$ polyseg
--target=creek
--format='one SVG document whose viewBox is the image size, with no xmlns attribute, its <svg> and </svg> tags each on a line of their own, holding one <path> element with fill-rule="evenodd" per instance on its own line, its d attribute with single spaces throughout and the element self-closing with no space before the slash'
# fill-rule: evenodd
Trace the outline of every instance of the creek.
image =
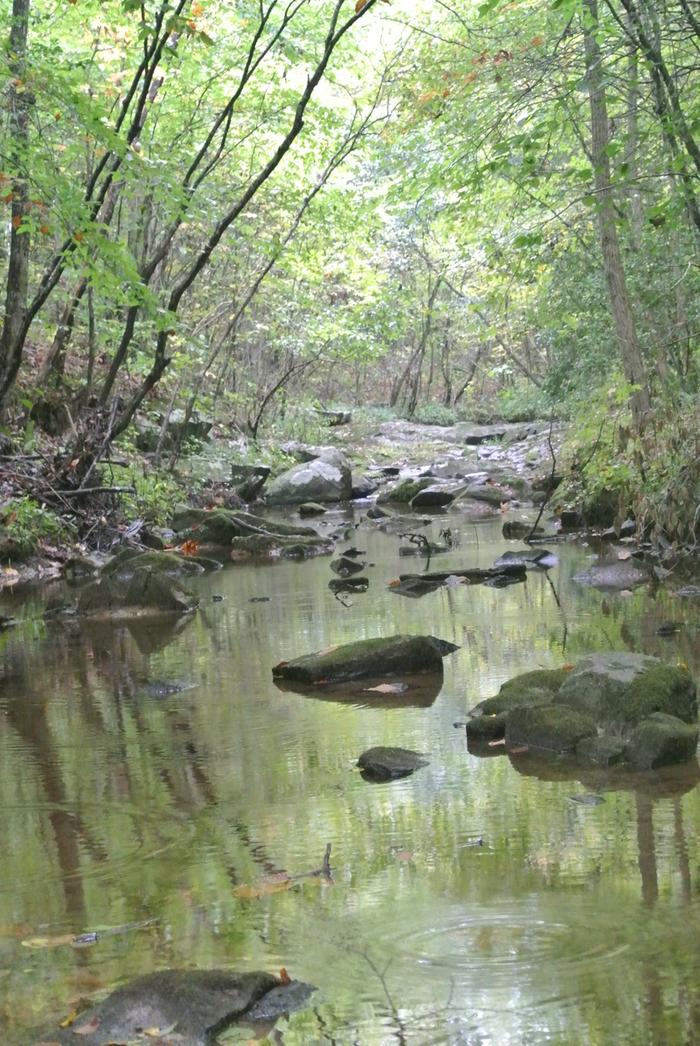
<svg viewBox="0 0 700 1046">
<path fill-rule="evenodd" d="M 469 754 L 463 726 L 467 710 L 518 672 L 570 662 L 593 650 L 630 649 L 685 663 L 700 674 L 700 600 L 674 598 L 669 588 L 605 594 L 572 581 L 590 562 L 591 549 L 571 544 L 552 545 L 560 563 L 505 589 L 448 586 L 418 599 L 403 598 L 386 586 L 390 578 L 422 568 L 422 560 L 398 557 L 399 538 L 362 524 L 346 542 L 367 550 L 369 590 L 337 599 L 329 589 L 329 558 L 251 566 L 235 564 L 195 582 L 202 608 L 175 626 L 138 623 L 128 627 L 42 617 L 46 604 L 71 598 L 59 585 L 2 595 L 0 610 L 22 620 L 0 636 L 0 811 L 4 838 L 0 853 L 0 1040 L 25 1046 L 69 1012 L 77 999 L 155 969 L 176 966 L 279 970 L 318 986 L 308 1008 L 279 1023 L 283 1042 L 474 1044 L 688 1043 L 700 1037 L 700 940 L 694 929 L 700 916 L 700 774 L 695 764 L 666 773 L 587 777 L 561 763 Z M 444 684 L 432 703 L 412 704 L 410 690 L 389 701 L 340 702 L 279 690 L 271 678 L 272 664 L 336 643 L 395 633 L 433 634 L 461 647 L 444 662 Z M 460 544 L 431 562 L 431 570 L 490 565 L 507 548 L 497 521 L 469 524 L 455 511 L 439 516 L 427 534 L 449 525 Z M 371 785 L 354 768 L 360 752 L 375 745 L 399 745 L 425 754 L 430 764 L 403 780 Z M 320 877 L 284 880 L 319 867 L 330 842 L 333 882 Z M 264 1031 L 238 1027 L 221 1040 L 241 1043 Z M 655 630 L 668 619 L 684 623 L 681 631 L 662 638 Z M 91 932 L 98 937 L 77 948 L 69 936 Z M 330 525 L 354 517 L 338 510 L 323 518 Z M 575 802 L 593 791 L 605 801 Z M 103 931 L 138 923 L 125 933 Z"/>
</svg>

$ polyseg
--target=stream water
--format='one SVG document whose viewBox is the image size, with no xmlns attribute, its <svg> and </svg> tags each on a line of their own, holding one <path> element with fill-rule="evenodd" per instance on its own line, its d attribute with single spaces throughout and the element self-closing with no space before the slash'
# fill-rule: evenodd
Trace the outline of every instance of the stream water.
<svg viewBox="0 0 700 1046">
<path fill-rule="evenodd" d="M 198 582 L 201 611 L 176 626 L 115 627 L 42 618 L 46 603 L 67 598 L 60 586 L 4 597 L 0 609 L 24 620 L 0 636 L 0 995 L 0 1042 L 25 1046 L 72 1009 L 76 1000 L 153 969 L 174 966 L 285 969 L 318 987 L 309 1007 L 269 1029 L 235 1028 L 224 1041 L 245 1042 L 266 1032 L 287 1045 L 314 1043 L 623 1044 L 700 1042 L 700 776 L 697 765 L 670 773 L 612 778 L 578 773 L 561 764 L 519 759 L 516 766 L 497 747 L 489 759 L 467 753 L 465 711 L 517 672 L 570 662 L 595 649 L 632 649 L 687 663 L 698 676 L 700 601 L 674 598 L 669 591 L 603 594 L 571 580 L 589 562 L 590 548 L 558 545 L 559 565 L 509 588 L 459 587 L 408 600 L 387 589 L 387 580 L 423 564 L 398 557 L 399 539 L 361 526 L 350 540 L 368 552 L 370 589 L 341 603 L 328 589 L 329 559 L 227 568 Z M 431 633 L 461 646 L 445 663 L 443 687 L 430 705 L 412 706 L 410 691 L 390 705 L 342 703 L 280 691 L 271 680 L 273 663 L 339 642 L 392 633 Z M 363 749 L 391 743 L 426 753 L 430 764 L 409 778 L 379 786 L 365 782 L 353 766 Z M 506 547 L 497 524 L 466 525 L 456 513 L 438 519 L 460 533 L 460 544 L 432 567 L 489 566 Z M 332 884 L 317 876 L 290 885 L 281 879 L 318 868 L 331 842 Z M 672 619 L 685 625 L 668 639 L 655 635 L 659 623 Z M 97 942 L 76 948 L 69 936 L 93 931 Z M 571 800 L 594 792 L 605 801 L 590 804 Z M 148 924 L 119 933 L 104 930 L 144 921 Z"/>
</svg>

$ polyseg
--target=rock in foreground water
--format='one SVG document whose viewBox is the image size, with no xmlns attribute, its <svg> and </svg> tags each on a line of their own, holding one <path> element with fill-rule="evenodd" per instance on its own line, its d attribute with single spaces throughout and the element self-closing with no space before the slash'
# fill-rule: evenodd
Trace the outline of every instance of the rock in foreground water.
<svg viewBox="0 0 700 1046">
<path fill-rule="evenodd" d="M 295 1009 L 304 1004 L 311 991 L 299 993 L 298 982 L 283 983 L 272 975 L 264 972 L 239 973 L 225 970 L 164 970 L 139 978 L 116 990 L 101 1003 L 80 1015 L 70 1028 L 52 1034 L 52 1041 L 59 1043 L 80 1043 L 84 1046 L 106 1046 L 119 1043 L 170 1042 L 179 1046 L 213 1046 L 217 1035 L 239 1018 L 254 1019 L 256 1012 L 264 1013 L 265 996 L 273 994 L 275 1016 Z M 284 1007 L 285 991 L 288 996 L 288 1007 Z"/>
</svg>

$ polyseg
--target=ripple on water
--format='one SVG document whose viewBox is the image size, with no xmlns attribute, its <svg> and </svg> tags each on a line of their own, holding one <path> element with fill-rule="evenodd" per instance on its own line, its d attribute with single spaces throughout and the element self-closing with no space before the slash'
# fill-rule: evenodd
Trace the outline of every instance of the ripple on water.
<svg viewBox="0 0 700 1046">
<path fill-rule="evenodd" d="M 195 831 L 195 824 L 183 815 L 172 815 L 160 809 L 152 811 L 134 808 L 122 803 L 81 804 L 78 810 L 73 804 L 40 801 L 31 803 L 11 804 L 4 807 L 5 812 L 19 812 L 24 819 L 36 815 L 54 821 L 54 832 L 73 835 L 80 852 L 86 855 L 77 868 L 61 868 L 53 865 L 42 869 L 34 876 L 27 874 L 22 877 L 22 888 L 79 878 L 85 881 L 103 881 L 123 874 L 125 870 L 160 857 L 173 848 L 185 846 Z M 17 883 L 9 880 L 0 880 L 0 893 L 17 892 Z M 103 823 L 108 818 L 110 826 L 109 838 L 105 840 Z"/>
<path fill-rule="evenodd" d="M 556 974 L 557 981 L 580 978 L 590 967 L 600 972 L 601 964 L 617 959 L 628 947 L 610 926 L 605 934 L 592 931 L 585 912 L 580 909 L 575 913 L 575 919 L 549 919 L 528 911 L 526 906 L 510 905 L 505 908 L 480 910 L 469 913 L 451 913 L 437 925 L 420 928 L 396 938 L 396 943 L 404 959 L 411 959 L 425 970 L 450 971 L 453 975 L 496 988 L 511 986 L 535 978 L 540 979 L 549 966 Z"/>
</svg>

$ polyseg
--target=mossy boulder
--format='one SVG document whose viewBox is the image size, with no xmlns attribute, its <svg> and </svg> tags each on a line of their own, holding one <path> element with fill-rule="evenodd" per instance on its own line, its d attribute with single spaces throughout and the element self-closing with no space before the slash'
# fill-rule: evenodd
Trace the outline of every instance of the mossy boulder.
<svg viewBox="0 0 700 1046">
<path fill-rule="evenodd" d="M 380 493 L 376 502 L 378 505 L 392 503 L 408 504 L 422 491 L 432 486 L 434 481 L 429 477 L 423 477 L 425 478 L 405 479 L 389 487 Z"/>
<path fill-rule="evenodd" d="M 194 597 L 180 588 L 176 580 L 169 576 L 149 569 L 138 569 L 126 580 L 105 576 L 81 589 L 78 599 L 78 613 L 90 616 L 111 619 L 132 619 L 141 617 L 165 615 L 177 615 L 191 612 L 198 604 Z"/>
<path fill-rule="evenodd" d="M 501 738 L 505 736 L 506 718 L 505 714 L 480 714 L 472 717 L 467 721 L 466 728 L 467 739 L 469 743 L 478 744 Z"/>
<path fill-rule="evenodd" d="M 625 742 L 620 737 L 606 736 L 591 736 L 584 739 L 576 748 L 576 756 L 581 762 L 595 766 L 607 768 L 622 765 L 626 761 L 627 749 Z"/>
<path fill-rule="evenodd" d="M 565 669 L 542 669 L 532 671 L 516 676 L 502 685 L 498 694 L 483 701 L 472 710 L 472 715 L 492 715 L 505 712 L 517 707 L 528 706 L 528 707 L 551 703 L 555 695 L 568 675 Z"/>
<path fill-rule="evenodd" d="M 195 540 L 201 545 L 223 548 L 229 547 L 234 539 L 248 537 L 252 535 L 265 535 L 303 537 L 322 540 L 313 528 L 270 520 L 254 514 L 239 510 L 216 509 L 212 510 L 188 509 L 175 514 L 172 521 L 173 529 L 178 533 L 179 539 L 189 538 Z"/>
<path fill-rule="evenodd" d="M 111 577 L 121 580 L 127 580 L 140 570 L 147 570 L 155 574 L 160 574 L 175 578 L 193 576 L 204 573 L 205 567 L 194 558 L 167 552 L 153 551 L 144 552 L 139 550 L 124 548 L 117 553 L 103 568 L 102 573 L 103 577 Z"/>
<path fill-rule="evenodd" d="M 505 734 L 506 748 L 522 745 L 562 755 L 575 754 L 580 763 L 605 768 L 653 769 L 693 758 L 698 735 L 696 686 L 686 668 L 666 664 L 654 657 L 626 652 L 607 652 L 589 655 L 571 669 L 537 670 L 516 677 L 503 684 L 498 694 L 481 702 L 473 709 L 467 727 L 467 740 L 476 745 Z"/>
<path fill-rule="evenodd" d="M 324 506 L 316 502 L 305 502 L 300 504 L 298 510 L 300 516 L 305 517 L 310 517 L 324 515 L 327 511 Z"/>
<path fill-rule="evenodd" d="M 524 745 L 533 748 L 561 754 L 573 753 L 584 739 L 597 736 L 596 723 L 592 717 L 579 713 L 569 708 L 550 705 L 542 705 L 533 707 L 518 707 L 511 710 L 506 718 L 506 745 L 510 747 Z"/>
<path fill-rule="evenodd" d="M 667 664 L 656 658 L 628 652 L 593 654 L 581 660 L 567 676 L 553 699 L 556 704 L 567 705 L 593 717 L 600 722 L 633 724 L 655 712 L 662 712 L 690 723 L 697 719 L 698 710 L 695 684 L 687 669 Z"/>
<path fill-rule="evenodd" d="M 232 539 L 230 546 L 230 558 L 235 561 L 242 561 L 256 559 L 273 559 L 278 557 L 297 558 L 306 558 L 312 556 L 332 553 L 333 543 L 316 535 L 312 538 L 307 536 L 288 536 L 268 534 L 252 534 L 247 536 Z"/>
<path fill-rule="evenodd" d="M 630 763 L 638 770 L 650 770 L 687 761 L 695 756 L 698 740 L 698 725 L 690 725 L 674 716 L 656 712 L 638 723 L 629 737 L 627 752 Z"/>
<path fill-rule="evenodd" d="M 289 661 L 282 661 L 272 669 L 273 677 L 309 685 L 385 676 L 400 673 L 440 672 L 442 668 L 442 658 L 457 649 L 456 645 L 432 636 L 397 635 L 385 638 L 368 639 L 332 647 Z"/>
</svg>

